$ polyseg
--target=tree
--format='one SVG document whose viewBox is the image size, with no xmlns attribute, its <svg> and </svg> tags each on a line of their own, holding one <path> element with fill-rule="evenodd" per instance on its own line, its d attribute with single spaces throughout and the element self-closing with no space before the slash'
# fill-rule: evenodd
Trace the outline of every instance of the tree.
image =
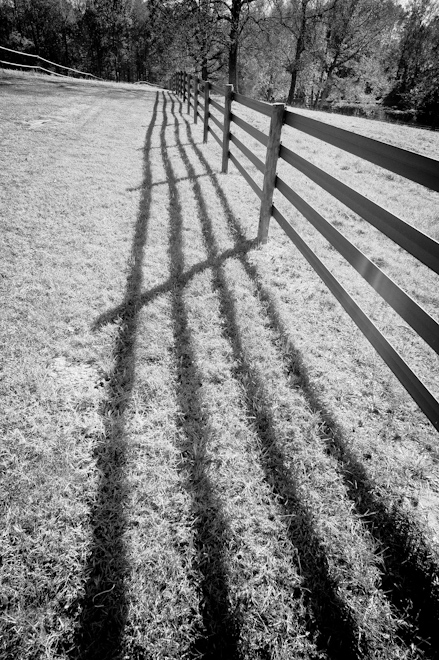
<svg viewBox="0 0 439 660">
<path fill-rule="evenodd" d="M 210 0 L 215 15 L 218 21 L 225 23 L 225 33 L 226 37 L 225 44 L 228 54 L 228 80 L 229 84 L 233 84 L 236 91 L 238 90 L 238 66 L 239 48 L 243 32 L 251 17 L 251 7 L 257 0 Z"/>
<path fill-rule="evenodd" d="M 130 25 L 129 14 L 129 0 L 86 0 L 80 22 L 83 44 L 86 50 L 88 63 L 88 70 L 96 73 L 101 77 L 107 77 L 117 80 L 121 80 L 121 70 L 124 66 L 129 50 L 129 29 Z"/>
<path fill-rule="evenodd" d="M 237 90 L 238 86 L 238 67 L 239 51 L 245 29 L 252 16 L 251 7 L 260 0 L 181 0 L 173 3 L 173 12 L 180 17 L 179 28 L 174 36 L 172 48 L 180 54 L 179 60 L 186 58 L 197 72 L 201 72 L 203 78 L 222 69 L 227 61 L 228 67 L 228 80 Z"/>
<path fill-rule="evenodd" d="M 183 4 L 186 13 L 181 16 L 181 23 L 184 27 L 182 34 L 182 41 L 192 62 L 196 73 L 201 75 L 203 81 L 215 74 L 225 66 L 225 40 L 224 27 L 219 20 L 212 0 L 189 0 Z"/>
<path fill-rule="evenodd" d="M 288 82 L 288 74 L 281 62 L 283 54 L 287 51 L 288 47 L 289 34 L 279 26 L 277 19 L 272 15 L 272 11 L 264 14 L 263 7 L 259 7 L 260 12 L 253 16 L 253 20 L 249 21 L 244 32 L 240 50 L 240 55 L 242 74 L 242 81 L 246 94 L 269 101 L 273 98 L 283 98 Z"/>
<path fill-rule="evenodd" d="M 397 69 L 393 88 L 385 100 L 386 105 L 396 106 L 401 109 L 414 109 L 419 119 L 423 122 L 435 125 L 439 122 L 439 4 L 436 0 L 412 0 L 401 20 L 399 46 L 397 54 Z"/>
<path fill-rule="evenodd" d="M 318 34 L 318 27 L 324 16 L 338 0 L 273 0 L 273 7 L 272 18 L 277 22 L 281 29 L 289 35 L 289 46 L 284 52 L 283 59 L 283 65 L 290 76 L 289 90 L 287 96 L 287 103 L 292 104 L 296 97 L 298 83 L 301 71 L 312 63 L 317 46 L 316 41 Z"/>
<path fill-rule="evenodd" d="M 62 60 L 62 36 L 65 25 L 62 13 L 65 3 L 54 0 L 13 0 L 11 4 L 13 18 L 10 35 L 15 32 L 14 39 L 16 43 L 27 43 L 28 49 L 43 57 L 50 59 L 56 57 Z"/>
<path fill-rule="evenodd" d="M 390 34 L 396 19 L 396 7 L 393 0 L 337 0 L 326 14 L 324 28 L 325 32 L 319 56 L 321 69 L 321 78 L 317 101 L 318 105 L 323 105 L 330 93 L 336 76 L 345 77 L 355 71 L 356 65 L 366 58 L 372 56 L 374 52 L 382 43 L 383 35 Z"/>
</svg>

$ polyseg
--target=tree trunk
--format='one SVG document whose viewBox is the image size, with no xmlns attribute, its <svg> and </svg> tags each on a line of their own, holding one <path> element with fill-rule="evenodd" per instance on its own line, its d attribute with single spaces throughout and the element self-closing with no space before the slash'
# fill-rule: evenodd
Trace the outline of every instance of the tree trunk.
<svg viewBox="0 0 439 660">
<path fill-rule="evenodd" d="M 69 55 L 68 44 L 67 35 L 67 31 L 65 27 L 64 27 L 63 31 L 63 35 L 64 55 L 64 60 L 63 64 L 68 66 L 70 64 Z"/>
<path fill-rule="evenodd" d="M 235 91 L 238 91 L 238 55 L 239 27 L 241 8 L 241 0 L 233 0 L 231 10 L 231 24 L 229 36 L 230 41 L 229 52 L 229 84 L 233 85 Z"/>
<path fill-rule="evenodd" d="M 209 31 L 208 27 L 209 23 L 209 0 L 204 0 L 203 4 L 199 7 L 202 8 L 202 14 L 201 19 L 204 23 L 202 27 L 203 31 L 202 50 L 201 73 L 201 77 L 203 81 L 208 81 L 208 63 L 209 41 Z"/>
<path fill-rule="evenodd" d="M 321 91 L 319 95 L 318 103 L 316 105 L 318 109 L 321 109 L 326 101 L 327 97 L 328 97 L 330 92 L 333 85 L 333 78 L 335 66 L 335 63 L 328 68 L 326 79 L 322 86 Z"/>
<path fill-rule="evenodd" d="M 234 91 L 238 91 L 238 44 L 235 42 L 230 45 L 229 56 L 229 84 L 232 84 L 234 87 Z"/>
<path fill-rule="evenodd" d="M 208 79 L 208 71 L 207 60 L 208 59 L 204 58 L 203 59 L 201 70 L 201 76 L 203 81 L 207 81 Z"/>
<path fill-rule="evenodd" d="M 288 106 L 292 104 L 294 100 L 297 82 L 298 73 L 301 57 L 305 49 L 305 37 L 307 26 L 307 22 L 306 11 L 309 0 L 302 0 L 300 30 L 297 39 L 294 60 L 290 68 L 291 78 L 287 101 Z"/>
<path fill-rule="evenodd" d="M 295 68 L 291 73 L 291 77 L 290 86 L 287 99 L 287 105 L 292 105 L 292 104 L 294 100 L 297 81 L 297 69 Z"/>
</svg>

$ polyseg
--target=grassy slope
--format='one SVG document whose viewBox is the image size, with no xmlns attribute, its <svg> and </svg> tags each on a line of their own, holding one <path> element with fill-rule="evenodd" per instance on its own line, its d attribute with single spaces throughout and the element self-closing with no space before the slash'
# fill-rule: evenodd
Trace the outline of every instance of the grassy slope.
<svg viewBox="0 0 439 660">
<path fill-rule="evenodd" d="M 421 637 L 435 638 L 436 599 L 429 595 L 436 568 L 421 551 L 437 552 L 435 504 L 439 495 L 436 436 L 301 258 L 273 226 L 272 239 L 264 250 L 253 249 L 258 207 L 252 193 L 237 174 L 218 175 L 219 149 L 201 144 L 201 132 L 169 96 L 122 86 L 86 85 L 8 77 L 2 86 L 4 172 L 1 282 L 5 304 L 0 329 L 4 349 L 2 445 L 3 538 L 1 658 L 127 657 L 132 658 L 337 658 L 341 657 L 430 658 L 436 653 Z"/>
</svg>

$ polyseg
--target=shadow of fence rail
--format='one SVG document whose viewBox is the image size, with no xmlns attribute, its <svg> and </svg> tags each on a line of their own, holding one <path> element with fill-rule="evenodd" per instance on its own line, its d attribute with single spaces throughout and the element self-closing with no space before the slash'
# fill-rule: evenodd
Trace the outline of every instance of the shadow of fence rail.
<svg viewBox="0 0 439 660">
<path fill-rule="evenodd" d="M 311 409 L 318 417 L 321 438 L 325 444 L 327 453 L 337 461 L 348 495 L 356 512 L 379 548 L 382 548 L 381 587 L 399 615 L 398 635 L 409 646 L 413 643 L 424 650 L 426 658 L 436 658 L 439 651 L 439 632 L 436 623 L 439 619 L 439 568 L 431 552 L 428 542 L 401 508 L 387 503 L 380 497 L 364 466 L 350 449 L 331 412 L 321 399 L 309 377 L 302 354 L 290 342 L 283 358 L 294 373 Z M 329 633 L 330 644 L 323 645 L 330 657 L 348 657 L 354 647 L 355 624 L 347 618 L 341 605 L 327 616 L 333 586 L 325 573 L 319 541 L 309 529 L 305 542 L 301 546 L 301 539 L 291 538 L 294 544 L 299 544 L 301 557 L 309 556 L 308 547 L 313 547 L 312 560 L 304 567 L 308 577 L 317 576 L 328 598 L 314 598 L 313 609 L 323 637 L 325 632 Z M 271 432 L 270 416 L 267 410 L 259 414 L 257 426 L 261 434 L 261 445 L 268 449 L 264 462 L 266 478 L 285 504 L 286 513 L 297 512 L 303 505 L 293 494 L 290 475 L 284 470 L 281 476 L 271 467 L 284 465 L 283 457 Z M 228 227 L 236 242 L 236 247 L 243 244 L 245 237 L 214 171 L 192 137 L 189 121 L 185 119 L 187 140 L 211 181 L 227 219 Z M 240 261 L 245 271 L 256 286 L 258 295 L 264 304 L 270 325 L 280 337 L 288 335 L 286 325 L 254 265 L 248 258 L 246 250 L 233 253 Z M 238 361 L 242 361 L 236 324 L 229 318 L 230 335 L 235 337 L 234 347 Z M 259 383 L 248 395 L 248 401 L 256 400 Z M 335 630 L 342 631 L 343 639 L 330 634 Z M 198 188 L 195 175 L 192 170 L 191 179 Z M 251 383 L 255 375 L 245 381 Z M 253 407 L 249 414 L 256 414 Z"/>
</svg>

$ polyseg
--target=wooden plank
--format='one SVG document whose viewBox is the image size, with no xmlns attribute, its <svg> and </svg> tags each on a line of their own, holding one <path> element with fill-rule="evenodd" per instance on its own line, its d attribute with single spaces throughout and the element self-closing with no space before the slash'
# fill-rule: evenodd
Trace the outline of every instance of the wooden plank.
<svg viewBox="0 0 439 660">
<path fill-rule="evenodd" d="M 434 190 L 439 192 L 439 161 L 365 137 L 356 134 L 295 113 L 287 110 L 285 120 L 286 124 L 310 135 L 395 173 Z"/>
<path fill-rule="evenodd" d="M 247 172 L 245 169 L 237 159 L 231 152 L 229 155 L 230 160 L 235 166 L 250 186 L 260 199 L 262 199 L 262 191 L 253 179 Z"/>
<path fill-rule="evenodd" d="M 20 56 L 29 57 L 38 60 L 38 62 L 44 62 L 62 69 L 78 73 L 99 80 L 104 80 L 92 74 L 58 64 L 39 56 L 40 55 L 31 54 L 20 51 L 16 51 L 2 46 L 0 46 L 0 50 L 1 50 L 16 54 Z M 36 68 L 29 65 L 23 65 L 24 68 Z M 48 69 L 41 67 L 37 63 L 36 67 L 40 68 L 45 71 Z M 14 63 L 6 62 L 1 63 L 14 65 Z M 14 66 L 22 66 L 18 64 Z"/>
<path fill-rule="evenodd" d="M 261 160 L 236 137 L 235 135 L 231 134 L 230 141 L 237 146 L 244 155 L 256 166 L 259 171 L 263 173 L 265 166 L 262 160 Z"/>
<path fill-rule="evenodd" d="M 225 87 L 211 83 L 210 82 L 210 87 L 212 92 L 222 95 L 224 95 L 225 91 Z"/>
<path fill-rule="evenodd" d="M 211 99 L 210 102 L 211 106 L 216 109 L 224 115 L 225 107 L 221 105 L 213 99 Z"/>
<path fill-rule="evenodd" d="M 282 102 L 271 105 L 271 117 L 268 142 L 265 165 L 264 176 L 262 201 L 260 210 L 258 234 L 258 242 L 263 244 L 267 242 L 268 238 L 269 224 L 271 216 L 271 210 L 273 202 L 273 195 L 275 187 L 277 164 L 279 155 L 281 136 L 285 106 Z"/>
<path fill-rule="evenodd" d="M 217 127 L 221 129 L 222 133 L 224 130 L 224 124 L 221 122 L 213 115 L 209 112 L 209 118 L 214 122 Z"/>
<path fill-rule="evenodd" d="M 271 117 L 271 105 L 267 103 L 253 99 L 251 98 L 235 92 L 233 96 L 233 101 L 243 105 L 252 109 L 269 117 Z"/>
<path fill-rule="evenodd" d="M 45 68 L 37 65 L 32 65 L 16 64 L 11 62 L 5 61 L 0 60 L 0 64 L 4 64 L 9 66 L 21 69 L 29 69 L 42 71 L 48 74 L 60 77 L 68 78 L 69 76 L 66 74 L 62 74 Z"/>
<path fill-rule="evenodd" d="M 233 85 L 228 84 L 225 86 L 224 107 L 224 120 L 223 139 L 222 162 L 222 166 L 221 170 L 223 173 L 227 173 L 228 167 L 228 161 L 230 138 L 230 130 L 231 118 L 230 120 L 233 89 Z"/>
<path fill-rule="evenodd" d="M 435 429 L 439 432 L 439 403 L 432 394 L 414 373 L 399 354 L 355 301 L 303 240 L 277 208 L 273 206 L 272 214 L 275 219 L 340 303 L 378 353 L 433 425 Z"/>
<path fill-rule="evenodd" d="M 390 278 L 342 234 L 296 193 L 281 179 L 277 176 L 276 187 L 290 202 L 331 244 L 355 269 L 369 284 L 418 334 L 427 343 L 439 354 L 439 324 L 419 305 L 409 296 Z"/>
<path fill-rule="evenodd" d="M 222 148 L 222 139 L 216 135 L 216 134 L 212 129 L 210 126 L 208 129 L 209 133 L 211 133 L 214 138 L 218 143 Z"/>
<path fill-rule="evenodd" d="M 282 145 L 280 151 L 280 157 L 304 174 L 388 237 L 434 271 L 439 274 L 439 243 L 354 190 Z"/>
<path fill-rule="evenodd" d="M 198 109 L 203 110 L 203 112 L 205 107 L 204 103 L 202 103 L 199 99 L 198 104 Z"/>
<path fill-rule="evenodd" d="M 262 132 L 252 126 L 244 120 L 238 117 L 232 113 L 231 116 L 231 121 L 235 123 L 237 126 L 241 128 L 251 136 L 257 140 L 265 146 L 269 145 L 268 144 L 268 136 Z"/>
</svg>

